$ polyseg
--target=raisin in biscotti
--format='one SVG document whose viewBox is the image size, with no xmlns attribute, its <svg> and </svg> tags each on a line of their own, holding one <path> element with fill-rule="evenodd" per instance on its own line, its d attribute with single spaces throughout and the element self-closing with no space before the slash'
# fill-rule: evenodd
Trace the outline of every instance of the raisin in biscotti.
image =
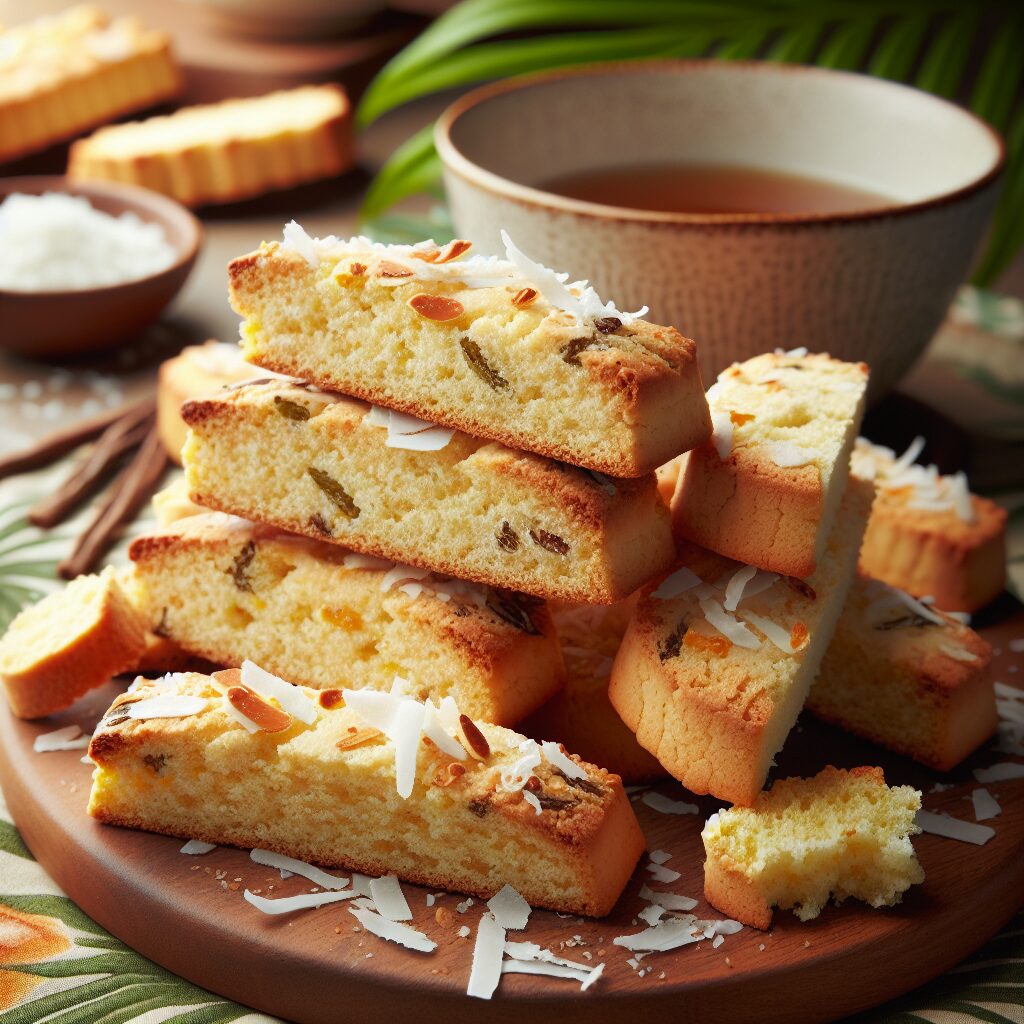
<svg viewBox="0 0 1024 1024">
<path fill-rule="evenodd" d="M 854 584 L 805 706 L 818 717 L 941 771 L 949 771 L 995 733 L 998 722 L 993 681 L 988 671 L 992 651 L 988 643 L 959 621 L 887 585 L 861 576 Z"/>
<path fill-rule="evenodd" d="M 759 571 L 692 545 L 681 548 L 681 567 L 656 586 L 643 590 L 612 670 L 609 694 L 614 707 L 645 749 L 691 791 L 748 806 L 763 787 L 773 758 L 796 721 L 828 645 L 854 575 L 857 555 L 873 496 L 873 484 L 851 476 L 819 568 L 808 581 Z"/>
<path fill-rule="evenodd" d="M 250 362 L 487 439 L 615 476 L 638 477 L 711 436 L 711 425 L 698 370 L 695 345 L 672 328 L 653 325 L 603 303 L 584 282 L 566 286 L 561 276 L 527 259 L 509 243 L 508 258 L 462 257 L 470 243 L 455 241 L 441 249 L 427 242 L 416 246 L 384 246 L 361 239 L 311 239 L 294 223 L 285 230 L 285 243 L 266 243 L 257 251 L 233 260 L 229 269 L 232 307 L 246 319 L 242 329 L 244 357 Z"/>
<path fill-rule="evenodd" d="M 817 917 L 831 896 L 837 903 L 852 897 L 876 907 L 897 905 L 907 889 L 925 878 L 909 837 L 921 832 L 914 819 L 921 805 L 921 793 L 909 786 L 887 787 L 881 768 L 861 767 L 847 771 L 828 766 L 811 779 L 789 778 L 776 782 L 770 791 L 759 794 L 753 807 L 724 809 L 708 819 L 702 834 L 706 854 L 704 893 L 711 905 L 735 920 L 765 930 L 771 925 L 773 906 L 792 909 L 803 922 Z"/>
<path fill-rule="evenodd" d="M 566 679 L 564 687 L 519 726 L 523 732 L 538 739 L 556 740 L 593 763 L 600 764 L 629 783 L 645 782 L 663 777 L 666 773 L 656 759 L 638 744 L 633 734 L 624 724 L 608 699 L 608 685 L 612 664 L 630 619 L 633 603 L 628 599 L 610 606 L 576 605 L 556 605 L 551 609 L 565 661 Z"/>
<path fill-rule="evenodd" d="M 912 462 L 923 446 L 922 438 L 897 460 L 893 451 L 858 438 L 854 456 L 863 472 L 874 472 L 879 495 L 872 512 L 860 558 L 860 571 L 919 597 L 930 596 L 941 609 L 975 612 L 999 596 L 1005 585 L 1007 511 L 990 500 L 971 494 L 964 473 L 941 476 L 935 466 L 922 466 Z"/>
<path fill-rule="evenodd" d="M 401 414 L 372 410 L 365 403 L 283 382 L 264 382 L 186 403 L 182 413 L 192 430 L 183 452 L 192 498 L 200 504 L 372 554 L 470 580 L 539 596 L 600 603 L 612 603 L 672 564 L 674 553 L 668 514 L 657 497 L 654 475 L 638 480 L 612 480 L 550 460 L 416 421 Z"/>
<path fill-rule="evenodd" d="M 765 354 L 726 369 L 707 394 L 715 426 L 714 437 L 687 455 L 672 503 L 674 529 L 678 537 L 760 568 L 802 578 L 812 575 L 823 553 L 847 478 L 850 456 L 862 416 L 868 373 L 866 365 L 846 363 L 798 350 L 792 353 Z"/>
<path fill-rule="evenodd" d="M 317 688 L 374 686 L 396 674 L 417 680 L 419 698 L 453 696 L 467 714 L 501 725 L 514 724 L 556 692 L 563 680 L 562 656 L 550 617 L 543 602 L 349 552 L 339 546 L 308 540 L 216 512 L 187 517 L 165 529 L 134 539 L 129 550 L 135 570 L 131 596 L 155 630 L 192 653 L 219 665 L 238 665 L 247 658 L 297 683 Z"/>
<path fill-rule="evenodd" d="M 0 641 L 0 675 L 12 713 L 23 718 L 39 718 L 68 707 L 88 691 L 107 683 L 112 675 L 135 668 L 146 647 L 146 621 L 132 605 L 110 567 L 101 574 L 82 576 L 17 615 Z"/>
<path fill-rule="evenodd" d="M 645 844 L 620 778 L 506 729 L 472 721 L 446 700 L 438 710 L 395 692 L 317 691 L 293 687 L 252 667 L 208 676 L 189 674 L 141 684 L 116 700 L 95 731 L 88 753 L 96 764 L 88 813 L 102 822 L 219 844 L 263 848 L 307 861 L 378 875 L 391 873 L 412 882 L 488 898 L 509 883 L 531 904 L 567 913 L 600 916 L 612 910 Z"/>
</svg>

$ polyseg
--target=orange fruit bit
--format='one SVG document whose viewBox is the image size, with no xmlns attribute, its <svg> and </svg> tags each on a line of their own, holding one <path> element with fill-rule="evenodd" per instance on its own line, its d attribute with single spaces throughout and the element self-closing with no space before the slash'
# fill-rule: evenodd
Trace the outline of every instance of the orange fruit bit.
<svg viewBox="0 0 1024 1024">
<path fill-rule="evenodd" d="M 732 645 L 731 641 L 723 636 L 709 636 L 689 629 L 683 638 L 684 645 L 698 651 L 704 651 L 724 658 L 728 653 Z"/>
<path fill-rule="evenodd" d="M 791 630 L 790 639 L 791 646 L 795 650 L 801 648 L 807 642 L 809 635 L 809 631 L 806 625 L 801 622 L 796 622 Z"/>
</svg>

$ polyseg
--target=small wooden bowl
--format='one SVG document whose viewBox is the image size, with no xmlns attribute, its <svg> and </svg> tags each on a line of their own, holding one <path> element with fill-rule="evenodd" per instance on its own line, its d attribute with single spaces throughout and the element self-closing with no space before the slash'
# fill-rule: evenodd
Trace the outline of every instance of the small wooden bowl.
<svg viewBox="0 0 1024 1024">
<path fill-rule="evenodd" d="M 12 193 L 37 194 L 57 191 L 87 198 L 95 209 L 116 216 L 131 211 L 144 221 L 158 223 L 176 253 L 175 261 L 162 272 L 124 283 L 77 290 L 28 292 L 0 290 L 0 347 L 30 357 L 49 357 L 75 355 L 109 349 L 139 334 L 154 322 L 181 288 L 192 269 L 202 242 L 202 226 L 190 212 L 169 198 L 139 187 L 114 183 L 70 182 L 61 176 L 32 176 L 0 179 L 0 201 Z"/>
</svg>

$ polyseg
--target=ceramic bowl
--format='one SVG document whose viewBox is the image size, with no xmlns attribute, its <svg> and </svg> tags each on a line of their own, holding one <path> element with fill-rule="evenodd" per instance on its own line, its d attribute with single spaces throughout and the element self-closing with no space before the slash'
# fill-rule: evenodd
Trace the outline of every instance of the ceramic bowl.
<svg viewBox="0 0 1024 1024">
<path fill-rule="evenodd" d="M 35 176 L 0 179 L 0 202 L 12 193 L 62 192 L 87 198 L 95 209 L 116 216 L 131 210 L 143 221 L 159 223 L 176 254 L 174 262 L 162 272 L 121 284 L 78 290 L 29 292 L 0 290 L 0 347 L 26 356 L 47 357 L 78 355 L 111 348 L 138 335 L 153 323 L 182 287 L 194 265 L 202 240 L 202 228 L 194 216 L 173 200 L 141 187 L 112 183 L 71 182 L 60 176 Z"/>
<path fill-rule="evenodd" d="M 649 305 L 651 320 L 674 326 L 697 341 L 706 382 L 731 363 L 774 348 L 800 346 L 871 364 L 874 395 L 894 385 L 934 334 L 972 261 L 997 197 L 1005 147 L 994 129 L 959 107 L 912 88 L 862 75 L 762 62 L 679 61 L 611 65 L 515 79 L 479 89 L 455 102 L 437 123 L 436 140 L 456 231 L 487 251 L 500 252 L 499 229 L 506 228 L 521 250 L 544 263 L 590 281 L 623 310 Z M 884 207 L 833 214 L 688 214 L 649 212 L 574 200 L 543 190 L 544 182 L 584 171 L 679 162 L 736 165 L 819 178 L 889 197 Z"/>
</svg>

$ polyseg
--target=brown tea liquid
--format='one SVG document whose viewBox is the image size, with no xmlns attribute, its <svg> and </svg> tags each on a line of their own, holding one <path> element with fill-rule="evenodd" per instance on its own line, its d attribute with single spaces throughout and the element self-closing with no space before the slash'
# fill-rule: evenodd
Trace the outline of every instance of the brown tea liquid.
<svg viewBox="0 0 1024 1024">
<path fill-rule="evenodd" d="M 539 188 L 573 199 L 645 211 L 702 214 L 786 213 L 837 213 L 880 208 L 891 204 L 894 200 L 883 195 L 818 178 L 730 165 L 672 164 L 620 168 L 580 173 L 561 177 L 542 183 Z"/>
</svg>

